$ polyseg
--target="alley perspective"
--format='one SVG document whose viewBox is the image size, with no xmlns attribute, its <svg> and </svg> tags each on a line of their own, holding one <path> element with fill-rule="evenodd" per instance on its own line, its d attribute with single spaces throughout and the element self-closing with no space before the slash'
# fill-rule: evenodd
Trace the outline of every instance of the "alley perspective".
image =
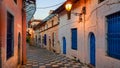
<svg viewBox="0 0 120 68">
<path fill-rule="evenodd" d="M 120 68 L 120 0 L 0 0 L 0 68 Z"/>
<path fill-rule="evenodd" d="M 82 68 L 83 64 L 80 63 L 76 61 L 65 56 L 66 55 L 57 54 L 48 50 L 42 48 L 30 46 L 28 46 L 27 49 L 27 64 L 20 67 L 21 68 L 63 68 L 67 67 L 68 68 Z M 85 67 L 87 68 L 87 66 Z"/>
</svg>

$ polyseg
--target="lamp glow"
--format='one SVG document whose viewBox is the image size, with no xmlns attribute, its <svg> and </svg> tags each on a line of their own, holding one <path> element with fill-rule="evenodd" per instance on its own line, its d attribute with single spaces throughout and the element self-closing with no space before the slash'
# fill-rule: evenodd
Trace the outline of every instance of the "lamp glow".
<svg viewBox="0 0 120 68">
<path fill-rule="evenodd" d="M 72 3 L 68 3 L 65 5 L 65 9 L 68 11 L 71 11 L 72 7 Z"/>
</svg>

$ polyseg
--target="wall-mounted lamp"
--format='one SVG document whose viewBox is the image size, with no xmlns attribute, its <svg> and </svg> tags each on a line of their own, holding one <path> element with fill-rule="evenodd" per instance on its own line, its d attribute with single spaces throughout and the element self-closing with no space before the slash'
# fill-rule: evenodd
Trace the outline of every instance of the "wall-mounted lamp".
<svg viewBox="0 0 120 68">
<path fill-rule="evenodd" d="M 79 21 L 82 21 L 82 15 L 85 14 L 86 14 L 86 7 L 83 7 L 81 13 L 77 13 L 75 12 L 71 13 L 72 7 L 73 5 L 72 0 L 67 0 L 66 5 L 65 3 L 65 8 L 67 12 L 68 19 L 72 18 L 71 17 L 71 14 L 74 14 L 75 16 L 79 16 Z"/>
<path fill-rule="evenodd" d="M 65 4 L 65 8 L 67 11 L 71 11 L 72 7 L 72 2 L 71 1 L 67 1 L 66 6 Z"/>
<path fill-rule="evenodd" d="M 71 17 L 71 13 L 72 5 L 72 1 L 71 0 L 67 0 L 66 5 L 65 3 L 65 8 L 67 12 L 68 19 L 72 18 Z"/>
</svg>

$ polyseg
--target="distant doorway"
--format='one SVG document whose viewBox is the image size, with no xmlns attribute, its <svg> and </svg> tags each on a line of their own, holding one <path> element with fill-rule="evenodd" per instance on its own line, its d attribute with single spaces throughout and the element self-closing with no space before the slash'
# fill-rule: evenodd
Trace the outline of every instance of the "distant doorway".
<svg viewBox="0 0 120 68">
<path fill-rule="evenodd" d="M 49 49 L 51 52 L 51 39 L 49 39 Z"/>
<path fill-rule="evenodd" d="M 66 40 L 64 36 L 63 39 L 63 54 L 66 54 Z"/>
<path fill-rule="evenodd" d="M 95 47 L 95 35 L 92 33 L 90 33 L 90 65 L 91 63 L 94 67 L 95 65 L 96 61 L 95 63 L 96 59 L 96 55 L 95 57 L 96 53 L 95 55 L 96 52 Z"/>
<path fill-rule="evenodd" d="M 21 42 L 21 36 L 19 31 L 18 38 L 18 64 L 20 64 L 20 55 L 21 57 L 20 52 L 21 46 L 20 48 Z"/>
</svg>

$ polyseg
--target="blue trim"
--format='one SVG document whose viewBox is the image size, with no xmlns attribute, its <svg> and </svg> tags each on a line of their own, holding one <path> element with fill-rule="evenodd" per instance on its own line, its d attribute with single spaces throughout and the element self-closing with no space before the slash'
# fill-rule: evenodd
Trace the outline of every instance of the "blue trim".
<svg viewBox="0 0 120 68">
<path fill-rule="evenodd" d="M 63 54 L 66 54 L 66 40 L 64 36 L 63 39 Z"/>
<path fill-rule="evenodd" d="M 75 50 L 77 50 L 77 28 L 73 28 L 72 30 L 71 28 L 72 36 L 72 40 L 71 38 L 72 43 L 72 47 L 71 48 Z"/>
<path fill-rule="evenodd" d="M 107 32 L 107 54 L 111 57 L 118 59 L 120 59 L 120 12 L 118 12 L 113 14 L 112 14 L 108 16 L 107 17 L 108 28 L 106 29 L 108 29 Z"/>
<path fill-rule="evenodd" d="M 95 41 L 96 43 L 95 38 L 95 37 L 93 33 L 90 33 L 90 65 L 91 63 L 94 67 L 96 64 L 95 65 L 96 61 L 95 63 L 96 59 L 96 55 L 95 57 L 96 53 L 95 55 L 96 52 Z"/>
</svg>

